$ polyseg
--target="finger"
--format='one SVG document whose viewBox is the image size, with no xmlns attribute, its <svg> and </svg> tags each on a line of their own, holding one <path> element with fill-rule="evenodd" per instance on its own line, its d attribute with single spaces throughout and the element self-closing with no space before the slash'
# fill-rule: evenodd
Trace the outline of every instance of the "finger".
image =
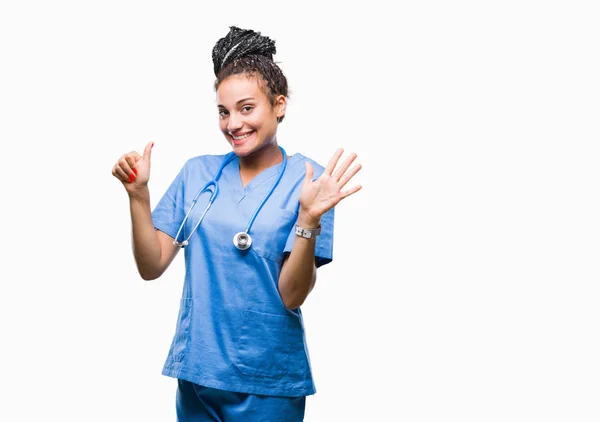
<svg viewBox="0 0 600 422">
<path fill-rule="evenodd" d="M 333 171 L 335 168 L 339 159 L 343 153 L 345 151 L 341 148 L 340 148 L 336 150 L 336 151 L 325 168 L 324 173 L 328 175 L 332 175 Z"/>
<path fill-rule="evenodd" d="M 348 182 L 357 172 L 361 170 L 362 166 L 360 164 L 356 164 L 358 165 L 353 166 L 348 172 L 343 175 L 339 181 L 340 189 L 345 186 Z"/>
<path fill-rule="evenodd" d="M 121 182 L 128 182 L 130 178 L 130 176 L 125 173 L 122 168 L 117 165 L 117 166 L 114 167 L 113 171 L 113 175 L 118 178 Z"/>
<path fill-rule="evenodd" d="M 154 142 L 149 142 L 146 146 L 144 150 L 143 158 L 146 160 L 150 161 L 151 157 L 151 151 L 154 144 Z"/>
<path fill-rule="evenodd" d="M 305 177 L 305 182 L 311 182 L 314 175 L 314 170 L 311 163 L 309 161 L 305 161 L 305 166 L 306 170 Z"/>
<path fill-rule="evenodd" d="M 141 156 L 136 152 L 131 152 L 125 156 L 125 158 L 128 164 L 132 170 L 136 173 L 138 172 L 135 168 L 135 166 L 137 162 Z"/>
<path fill-rule="evenodd" d="M 138 171 L 134 172 L 128 161 L 127 156 L 127 154 L 119 159 L 117 166 L 118 167 L 125 173 L 127 177 L 125 178 L 129 179 L 132 175 L 134 176 L 138 173 L 136 172 Z"/>
<path fill-rule="evenodd" d="M 353 153 L 349 155 L 335 172 L 333 175 L 333 178 L 338 181 L 339 181 L 342 176 L 356 158 L 357 154 Z"/>
<path fill-rule="evenodd" d="M 343 199 L 357 192 L 362 189 L 362 188 L 361 184 L 347 190 L 340 192 L 341 196 L 341 199 Z"/>
</svg>

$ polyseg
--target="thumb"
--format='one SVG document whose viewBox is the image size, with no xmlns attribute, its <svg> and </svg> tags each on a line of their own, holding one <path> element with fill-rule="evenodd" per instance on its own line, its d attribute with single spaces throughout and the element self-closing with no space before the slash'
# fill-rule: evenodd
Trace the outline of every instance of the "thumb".
<svg viewBox="0 0 600 422">
<path fill-rule="evenodd" d="M 305 182 L 311 182 L 314 174 L 314 171 L 312 165 L 309 161 L 306 161 L 305 164 L 306 171 L 305 178 Z"/>
<path fill-rule="evenodd" d="M 151 142 L 147 144 L 144 150 L 143 157 L 145 160 L 150 161 L 151 157 L 151 150 L 154 144 L 154 142 Z"/>
</svg>

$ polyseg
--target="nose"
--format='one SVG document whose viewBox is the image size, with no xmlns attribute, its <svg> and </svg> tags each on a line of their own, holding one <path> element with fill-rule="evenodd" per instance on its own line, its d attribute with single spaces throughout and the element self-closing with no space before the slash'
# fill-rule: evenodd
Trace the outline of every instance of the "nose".
<svg viewBox="0 0 600 422">
<path fill-rule="evenodd" d="M 228 118 L 227 125 L 227 130 L 231 132 L 234 132 L 242 127 L 243 123 L 241 117 L 237 114 L 239 113 L 231 112 Z"/>
</svg>

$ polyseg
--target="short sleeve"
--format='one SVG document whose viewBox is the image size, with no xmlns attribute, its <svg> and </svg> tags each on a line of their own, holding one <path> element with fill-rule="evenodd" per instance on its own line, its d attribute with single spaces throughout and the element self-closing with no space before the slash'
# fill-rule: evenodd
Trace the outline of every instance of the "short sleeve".
<svg viewBox="0 0 600 422">
<path fill-rule="evenodd" d="M 175 239 L 180 226 L 185 216 L 184 203 L 184 193 L 186 174 L 186 166 L 184 165 L 177 175 L 152 212 L 152 218 L 154 227 L 162 231 Z"/>
<path fill-rule="evenodd" d="M 321 234 L 317 238 L 315 248 L 315 263 L 317 268 L 331 262 L 333 257 L 333 245 L 334 223 L 334 212 L 335 208 L 332 208 L 321 217 Z M 288 253 L 291 252 L 296 236 L 295 233 L 295 224 L 287 239 L 284 251 Z"/>
</svg>

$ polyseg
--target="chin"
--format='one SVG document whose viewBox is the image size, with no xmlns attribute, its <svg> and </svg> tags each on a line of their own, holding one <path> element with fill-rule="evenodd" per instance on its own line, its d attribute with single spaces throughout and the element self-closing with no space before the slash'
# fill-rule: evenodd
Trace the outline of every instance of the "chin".
<svg viewBox="0 0 600 422">
<path fill-rule="evenodd" d="M 233 151 L 236 155 L 240 157 L 244 157 L 250 155 L 257 150 L 255 146 L 238 145 L 240 146 L 232 145 L 231 146 Z"/>
</svg>

